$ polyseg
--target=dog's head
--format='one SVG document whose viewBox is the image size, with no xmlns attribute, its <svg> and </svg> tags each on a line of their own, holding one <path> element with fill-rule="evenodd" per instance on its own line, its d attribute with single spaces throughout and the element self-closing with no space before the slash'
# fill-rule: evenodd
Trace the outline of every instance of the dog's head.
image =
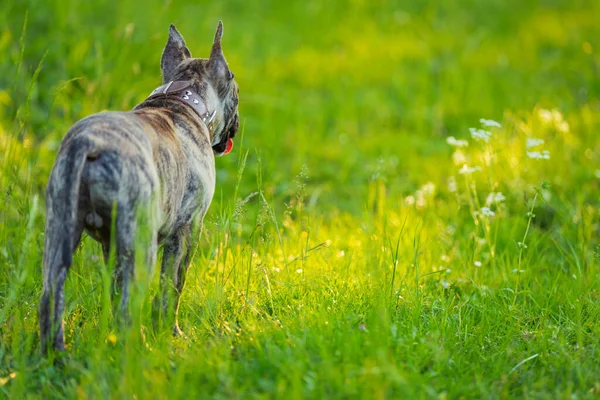
<svg viewBox="0 0 600 400">
<path fill-rule="evenodd" d="M 192 58 L 191 53 L 187 47 L 182 36 L 172 24 L 169 30 L 169 37 L 161 58 L 161 64 L 163 83 L 171 81 L 186 80 L 192 81 L 194 88 L 209 107 L 216 107 L 216 115 L 213 124 L 214 128 L 211 134 L 211 145 L 215 154 L 219 156 L 224 154 L 226 150 L 231 148 L 230 140 L 235 136 L 239 127 L 238 102 L 238 86 L 234 79 L 234 75 L 229 68 L 222 51 L 221 42 L 223 27 L 221 20 L 219 22 L 209 58 Z"/>
</svg>

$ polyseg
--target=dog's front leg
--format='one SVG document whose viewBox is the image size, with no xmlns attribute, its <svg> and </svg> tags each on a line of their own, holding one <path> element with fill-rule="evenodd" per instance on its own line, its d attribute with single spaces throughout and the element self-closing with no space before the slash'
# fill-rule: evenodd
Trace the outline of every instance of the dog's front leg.
<svg viewBox="0 0 600 400">
<path fill-rule="evenodd" d="M 160 306 L 160 310 L 155 310 L 162 313 L 163 318 L 169 317 L 167 321 L 174 321 L 173 328 L 173 333 L 178 336 L 183 334 L 178 325 L 177 317 L 179 306 L 179 302 L 185 281 L 186 275 L 190 260 L 191 247 L 190 243 L 191 233 L 191 229 L 188 224 L 178 230 L 165 241 L 161 270 L 161 298 L 158 304 L 155 301 L 155 308 Z"/>
</svg>

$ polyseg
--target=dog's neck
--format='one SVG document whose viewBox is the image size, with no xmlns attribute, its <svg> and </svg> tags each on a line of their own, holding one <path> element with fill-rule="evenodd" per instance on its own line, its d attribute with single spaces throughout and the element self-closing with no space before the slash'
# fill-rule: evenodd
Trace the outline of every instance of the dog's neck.
<svg viewBox="0 0 600 400">
<path fill-rule="evenodd" d="M 210 111 L 207 105 L 198 94 L 193 91 L 192 87 L 193 81 L 170 81 L 158 87 L 148 96 L 146 100 L 150 100 L 161 97 L 165 98 L 176 99 L 191 107 L 198 115 L 208 129 L 210 138 L 212 138 L 214 133 L 214 122 L 217 111 L 216 109 Z"/>
</svg>

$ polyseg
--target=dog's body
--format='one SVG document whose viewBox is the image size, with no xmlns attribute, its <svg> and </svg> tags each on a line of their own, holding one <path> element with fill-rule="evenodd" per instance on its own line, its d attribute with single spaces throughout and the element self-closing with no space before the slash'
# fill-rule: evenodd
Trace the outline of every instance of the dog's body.
<svg viewBox="0 0 600 400">
<path fill-rule="evenodd" d="M 221 51 L 222 23 L 219 24 L 209 59 L 193 59 L 180 34 L 171 26 L 168 41 L 162 56 L 161 65 L 164 85 L 158 94 L 154 94 L 130 112 L 109 112 L 92 115 L 76 123 L 64 138 L 49 179 L 46 201 L 47 213 L 44 255 L 44 289 L 40 306 L 40 326 L 42 350 L 50 346 L 60 350 L 64 349 L 64 336 L 62 320 L 64 283 L 75 250 L 84 231 L 102 244 L 105 261 L 109 258 L 111 242 L 115 244 L 115 287 L 121 290 L 120 312 L 126 313 L 129 283 L 134 273 L 136 236 L 143 234 L 145 242 L 143 260 L 151 271 L 156 261 L 157 245 L 164 245 L 161 273 L 162 298 L 159 302 L 164 309 L 171 297 L 175 316 L 175 332 L 179 333 L 176 314 L 189 260 L 192 241 L 212 200 L 215 186 L 214 156 L 228 152 L 238 128 L 238 89 Z M 172 83 L 179 84 L 180 91 L 169 91 Z M 199 114 L 197 104 L 207 111 L 206 115 Z"/>
</svg>

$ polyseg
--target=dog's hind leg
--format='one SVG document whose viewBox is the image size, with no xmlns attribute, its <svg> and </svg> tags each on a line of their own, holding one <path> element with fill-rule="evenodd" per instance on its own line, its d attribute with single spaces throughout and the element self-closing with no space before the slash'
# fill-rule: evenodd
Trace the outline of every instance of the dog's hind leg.
<svg viewBox="0 0 600 400">
<path fill-rule="evenodd" d="M 80 179 L 87 152 L 88 143 L 73 141 L 71 147 L 67 149 L 64 156 L 58 159 L 52 171 L 47 189 L 46 202 L 47 209 L 43 263 L 43 293 L 41 297 L 39 312 L 40 339 L 42 352 L 46 353 L 49 346 L 57 350 L 64 350 L 64 330 L 62 318 L 64 307 L 64 286 L 68 271 L 72 263 L 72 256 L 80 240 L 83 228 L 83 223 L 78 217 Z"/>
<path fill-rule="evenodd" d="M 116 247 L 116 263 L 113 275 L 113 295 L 120 291 L 119 316 L 125 320 L 129 319 L 128 318 L 129 285 L 134 274 L 135 260 L 135 223 L 134 214 L 123 207 L 119 207 L 116 217 L 115 243 Z"/>
<path fill-rule="evenodd" d="M 96 216 L 100 221 L 99 226 L 103 228 L 100 240 L 104 259 L 107 265 L 114 252 L 115 267 L 113 273 L 111 296 L 115 304 L 115 313 L 118 319 L 128 320 L 128 306 L 130 299 L 130 285 L 136 272 L 136 252 L 143 251 L 143 261 L 151 271 L 155 263 L 156 251 L 156 220 L 158 213 L 158 205 L 153 199 L 153 194 L 159 186 L 158 176 L 152 170 L 145 167 L 148 163 L 136 157 L 132 158 L 123 157 L 115 151 L 105 151 L 95 158 L 93 163 L 89 163 L 84 176 L 90 191 L 90 205 L 95 214 L 88 219 L 95 222 Z"/>
<path fill-rule="evenodd" d="M 191 229 L 188 224 L 171 235 L 165 242 L 161 270 L 161 279 L 160 279 L 162 298 L 162 307 L 163 317 L 169 316 L 172 309 L 174 321 L 173 329 L 175 335 L 183 335 L 178 325 L 177 316 L 179 308 L 179 301 L 185 282 L 187 270 L 190 262 L 191 246 Z"/>
<path fill-rule="evenodd" d="M 44 256 L 44 287 L 40 305 L 40 332 L 41 348 L 43 353 L 47 353 L 48 345 L 59 351 L 65 350 L 64 335 L 64 324 L 62 318 L 64 310 L 64 288 L 67 275 L 70 268 L 71 264 L 63 261 L 71 258 L 73 253 L 79 244 L 83 229 L 82 225 L 78 225 L 74 233 L 74 238 L 72 247 L 64 247 L 60 241 L 60 235 L 57 231 L 61 228 L 55 229 L 47 227 L 46 232 L 45 248 L 48 253 L 48 257 Z"/>
<path fill-rule="evenodd" d="M 147 277 L 151 278 L 156 261 L 157 245 L 157 230 L 155 220 L 158 212 L 149 193 L 137 193 L 134 199 L 129 198 L 125 203 L 117 206 L 115 234 L 116 254 L 116 264 L 113 277 L 115 289 L 119 290 L 121 295 L 119 309 L 122 318 L 127 321 L 129 314 L 128 306 L 130 301 L 131 284 L 135 275 L 136 259 L 136 251 L 138 260 L 148 272 Z"/>
</svg>

